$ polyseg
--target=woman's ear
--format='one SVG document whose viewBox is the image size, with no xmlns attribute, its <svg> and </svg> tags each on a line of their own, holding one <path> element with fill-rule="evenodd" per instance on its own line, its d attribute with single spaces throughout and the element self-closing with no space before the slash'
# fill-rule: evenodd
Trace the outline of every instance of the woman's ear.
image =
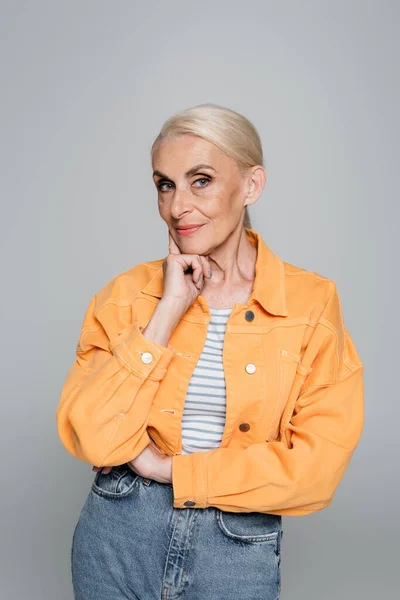
<svg viewBox="0 0 400 600">
<path fill-rule="evenodd" d="M 261 166 L 255 166 L 252 170 L 247 183 L 247 191 L 245 199 L 246 200 L 244 206 L 252 205 L 257 201 L 263 190 L 267 177 L 265 169 Z"/>
</svg>

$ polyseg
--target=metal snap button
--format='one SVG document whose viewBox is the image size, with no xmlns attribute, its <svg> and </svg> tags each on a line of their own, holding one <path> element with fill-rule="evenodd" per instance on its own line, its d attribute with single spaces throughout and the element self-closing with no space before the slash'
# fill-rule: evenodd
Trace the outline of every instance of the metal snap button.
<svg viewBox="0 0 400 600">
<path fill-rule="evenodd" d="M 196 503 L 193 501 L 187 500 L 189 501 L 185 501 L 184 504 L 184 506 L 194 506 Z"/>
<path fill-rule="evenodd" d="M 255 317 L 254 312 L 251 310 L 247 310 L 245 314 L 245 319 L 248 321 L 253 321 Z"/>
<path fill-rule="evenodd" d="M 240 431 L 245 432 L 247 432 L 250 428 L 250 424 L 248 423 L 242 422 L 239 426 Z"/>
<path fill-rule="evenodd" d="M 152 354 L 149 352 L 145 352 L 141 355 L 141 359 L 143 363 L 148 364 L 152 362 L 153 358 Z"/>
<path fill-rule="evenodd" d="M 251 363 L 248 363 L 245 367 L 246 372 L 250 374 L 252 374 L 256 371 L 256 367 L 255 364 Z"/>
</svg>

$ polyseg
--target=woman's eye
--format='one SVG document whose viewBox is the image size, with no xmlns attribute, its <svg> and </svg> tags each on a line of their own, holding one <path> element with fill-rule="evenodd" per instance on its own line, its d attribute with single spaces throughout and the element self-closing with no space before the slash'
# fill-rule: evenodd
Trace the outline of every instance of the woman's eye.
<svg viewBox="0 0 400 600">
<path fill-rule="evenodd" d="M 170 191 L 173 186 L 174 185 L 169 182 L 165 182 L 158 184 L 158 190 L 161 192 L 166 192 Z M 203 177 L 198 179 L 193 183 L 202 182 L 202 184 L 196 187 L 205 187 L 209 183 L 210 179 L 205 177 Z M 166 186 L 171 186 L 169 187 L 164 187 Z"/>
<path fill-rule="evenodd" d="M 201 182 L 206 182 L 206 185 L 210 180 L 207 178 L 199 178 L 201 179 L 197 179 L 194 183 Z M 205 187 L 205 185 L 200 185 L 200 187 Z"/>
<path fill-rule="evenodd" d="M 167 191 L 169 190 L 163 189 L 163 186 L 167 186 L 172 184 L 169 183 L 163 183 L 159 185 L 158 188 L 161 192 Z"/>
</svg>

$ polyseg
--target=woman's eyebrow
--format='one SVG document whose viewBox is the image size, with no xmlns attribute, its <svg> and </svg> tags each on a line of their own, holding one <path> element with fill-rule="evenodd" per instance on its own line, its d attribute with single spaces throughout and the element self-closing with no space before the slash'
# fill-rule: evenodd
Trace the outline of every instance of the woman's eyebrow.
<svg viewBox="0 0 400 600">
<path fill-rule="evenodd" d="M 204 164 L 198 164 L 187 171 L 185 174 L 186 177 L 189 177 L 201 169 L 210 169 L 214 171 L 216 170 L 210 165 Z M 169 177 L 157 170 L 156 169 L 153 173 L 153 177 L 156 176 L 163 177 L 161 178 L 169 179 Z"/>
</svg>

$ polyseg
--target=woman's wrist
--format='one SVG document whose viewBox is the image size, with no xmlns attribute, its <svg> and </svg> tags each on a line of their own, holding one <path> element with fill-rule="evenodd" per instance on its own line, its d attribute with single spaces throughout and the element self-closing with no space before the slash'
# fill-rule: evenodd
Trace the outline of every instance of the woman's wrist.
<svg viewBox="0 0 400 600">
<path fill-rule="evenodd" d="M 151 319 L 146 327 L 142 332 L 145 337 L 154 342 L 164 346 L 168 345 L 169 340 L 183 313 L 181 306 L 177 303 L 174 304 L 170 301 L 166 299 L 161 299 L 156 307 Z"/>
</svg>

